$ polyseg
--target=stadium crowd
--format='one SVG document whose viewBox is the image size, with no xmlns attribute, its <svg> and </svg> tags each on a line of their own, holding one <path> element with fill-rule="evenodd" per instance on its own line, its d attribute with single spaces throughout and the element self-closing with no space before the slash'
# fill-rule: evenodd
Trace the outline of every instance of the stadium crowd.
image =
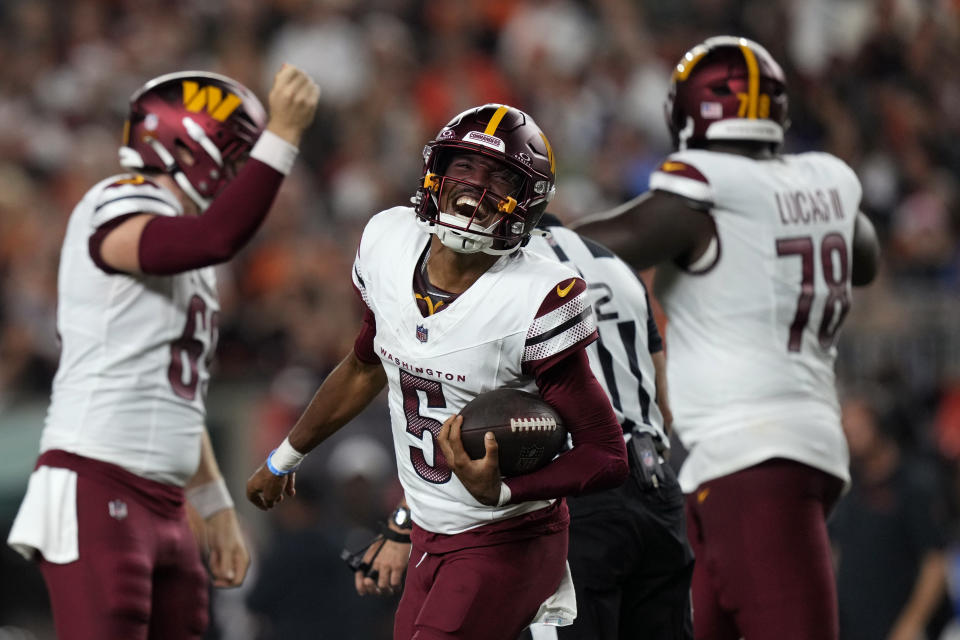
<svg viewBox="0 0 960 640">
<path fill-rule="evenodd" d="M 954 543 L 960 518 L 960 256 L 960 75 L 948 71 L 960 58 L 960 4 L 954 0 L 651 0 L 641 3 L 630 0 L 225 0 L 207 3 L 118 0 L 22 0 L 0 3 L 0 433 L 11 410 L 47 396 L 58 356 L 55 321 L 57 258 L 69 211 L 90 184 L 118 171 L 116 152 L 130 93 L 150 77 L 178 69 L 205 69 L 234 77 L 265 97 L 274 70 L 285 60 L 307 71 L 322 88 L 320 113 L 302 145 L 301 160 L 285 184 L 263 229 L 237 259 L 219 270 L 222 306 L 220 345 L 210 400 L 213 441 L 241 449 L 237 470 L 224 463 L 228 480 L 240 477 L 292 423 L 319 381 L 351 346 L 360 314 L 349 276 L 360 232 L 370 214 L 411 197 L 422 168 L 411 161 L 451 114 L 476 103 L 505 102 L 534 114 L 556 149 L 558 194 L 550 211 L 568 221 L 613 207 L 646 190 L 650 173 L 671 147 L 661 110 L 673 64 L 691 45 L 719 32 L 746 35 L 763 44 L 787 71 L 790 102 L 786 151 L 826 150 L 854 166 L 864 186 L 863 209 L 876 225 L 884 250 L 881 277 L 858 297 L 840 338 L 838 368 L 842 391 L 866 399 L 903 448 L 935 473 L 943 508 L 938 538 Z M 368 436 L 346 439 L 305 477 L 305 505 L 269 531 L 265 519 L 248 525 L 264 550 L 272 534 L 284 540 L 248 579 L 250 593 L 218 595 L 214 619 L 223 638 L 271 638 L 267 620 L 288 617 L 265 584 L 284 589 L 278 563 L 297 564 L 291 548 L 309 539 L 329 553 L 310 556 L 328 602 L 341 607 L 328 637 L 373 637 L 390 629 L 391 602 L 357 602 L 347 568 L 337 566 L 339 547 L 362 544 L 363 530 L 387 514 L 397 495 L 383 416 L 368 417 Z M 8 584 L 0 589 L 0 638 L 22 608 Z M 217 389 L 233 385 L 257 391 L 244 397 L 244 409 L 217 407 Z M 0 579 L 18 562 L 4 549 Z M 365 619 L 369 632 L 335 625 Z M 5 532 L 13 513 L 0 513 L 0 530 Z M 299 615 L 320 615 L 307 605 Z"/>
</svg>

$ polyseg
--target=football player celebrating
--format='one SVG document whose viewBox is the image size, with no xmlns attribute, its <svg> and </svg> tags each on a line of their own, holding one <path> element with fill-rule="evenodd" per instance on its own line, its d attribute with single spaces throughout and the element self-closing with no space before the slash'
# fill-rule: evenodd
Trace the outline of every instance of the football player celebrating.
<svg viewBox="0 0 960 640">
<path fill-rule="evenodd" d="M 679 475 L 687 500 L 688 533 L 697 558 L 693 584 L 696 639 L 773 638 L 788 640 L 832 639 L 838 637 L 836 599 L 825 519 L 849 479 L 847 449 L 842 430 L 834 381 L 835 337 L 850 304 L 851 287 L 870 283 L 878 265 L 878 247 L 871 223 L 859 210 L 861 186 L 852 169 L 828 153 L 779 154 L 788 120 L 784 72 L 764 48 L 745 38 L 722 36 L 708 39 L 685 54 L 675 68 L 665 113 L 677 150 L 652 174 L 649 192 L 607 214 L 591 218 L 579 231 L 606 244 L 637 269 L 659 265 L 656 290 L 670 321 L 668 372 L 676 431 L 690 452 Z"/>
<path fill-rule="evenodd" d="M 573 624 L 554 630 L 553 625 L 537 624 L 532 630 L 535 640 L 578 638 L 593 640 L 648 637 L 663 640 L 686 640 L 693 637 L 689 594 L 694 557 L 686 536 L 683 495 L 673 471 L 659 456 L 669 448 L 670 410 L 666 391 L 665 362 L 662 340 L 649 304 L 646 288 L 629 267 L 606 248 L 564 227 L 556 217 L 545 213 L 538 226 L 550 234 L 533 234 L 527 249 L 576 269 L 588 283 L 587 294 L 597 320 L 599 339 L 587 347 L 591 369 L 611 401 L 627 442 L 630 476 L 620 487 L 567 500 L 571 515 L 569 560 L 577 601 L 577 615 Z M 353 576 L 359 594 L 389 594 L 401 584 L 410 550 L 403 537 L 410 525 L 407 504 L 402 502 L 385 525 L 383 535 L 364 552 L 360 569 Z"/>
<path fill-rule="evenodd" d="M 373 217 L 363 232 L 352 277 L 367 310 L 354 349 L 327 378 L 290 434 L 247 482 L 247 498 L 264 510 L 294 492 L 293 472 L 305 454 L 355 416 L 386 386 L 400 479 L 412 516 L 412 557 L 395 622 L 395 639 L 514 639 L 569 576 L 565 569 L 569 515 L 563 497 L 620 485 L 628 468 L 622 433 L 611 405 L 591 372 L 584 348 L 598 336 L 584 281 L 574 271 L 522 249 L 554 192 L 554 157 L 547 138 L 526 112 L 496 104 L 469 109 L 452 119 L 424 149 L 424 173 L 413 208 L 396 206 Z M 460 442 L 458 410 L 478 394 L 504 386 L 537 392 L 558 411 L 576 446 L 536 472 L 503 480 L 499 473 L 496 440 L 488 433 L 485 458 L 470 461 Z"/>
<path fill-rule="evenodd" d="M 320 93 L 316 85 L 301 71 L 285 64 L 275 77 L 269 98 L 270 118 L 253 92 L 222 75 L 193 71 L 168 74 L 148 82 L 133 95 L 119 160 L 131 173 L 105 179 L 90 189 L 70 215 L 59 266 L 57 329 L 63 348 L 40 446 L 40 456 L 7 542 L 27 557 L 36 558 L 48 587 L 58 638 L 70 640 L 201 638 L 207 626 L 208 578 L 183 505 L 186 496 L 202 522 L 209 553 L 209 568 L 215 586 L 237 586 L 243 581 L 249 561 L 230 498 L 218 468 L 204 423 L 208 368 L 217 338 L 218 298 L 212 265 L 228 260 L 251 238 L 268 212 L 275 195 L 296 156 L 301 135 L 313 118 Z"/>
</svg>

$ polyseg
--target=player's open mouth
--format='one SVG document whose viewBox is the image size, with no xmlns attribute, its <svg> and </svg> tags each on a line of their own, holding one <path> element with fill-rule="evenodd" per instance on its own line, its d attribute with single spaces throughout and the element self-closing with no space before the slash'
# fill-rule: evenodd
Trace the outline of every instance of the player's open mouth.
<svg viewBox="0 0 960 640">
<path fill-rule="evenodd" d="M 489 214 L 485 207 L 481 206 L 478 211 L 480 203 L 476 197 L 471 195 L 461 195 L 455 199 L 453 207 L 453 212 L 470 219 L 476 211 L 476 221 L 480 221 L 486 218 Z"/>
</svg>

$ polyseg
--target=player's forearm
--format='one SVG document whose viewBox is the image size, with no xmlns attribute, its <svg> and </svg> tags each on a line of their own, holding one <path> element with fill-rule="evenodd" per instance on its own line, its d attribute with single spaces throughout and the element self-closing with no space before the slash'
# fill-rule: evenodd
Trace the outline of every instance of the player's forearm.
<svg viewBox="0 0 960 640">
<path fill-rule="evenodd" d="M 212 446 L 208 431 L 204 428 L 201 439 L 201 453 L 197 470 L 186 486 L 186 498 L 200 516 L 204 520 L 224 510 L 233 508 L 234 504 L 221 473 Z"/>
<path fill-rule="evenodd" d="M 505 482 L 510 489 L 511 503 L 579 495 L 618 487 L 625 481 L 628 471 L 624 441 L 619 432 L 605 444 L 593 443 L 579 446 L 561 455 L 545 467 L 533 473 L 506 479 Z M 618 424 L 616 430 L 621 431 Z"/>
<path fill-rule="evenodd" d="M 138 254 L 140 271 L 147 274 L 164 275 L 182 272 L 227 261 L 235 255 L 253 236 L 265 218 L 296 154 L 296 148 L 266 132 L 263 142 L 258 142 L 245 166 L 202 215 L 196 217 L 184 216 L 173 217 L 155 216 L 143 229 L 139 241 Z"/>
<path fill-rule="evenodd" d="M 655 191 L 643 194 L 610 212 L 587 217 L 573 226 L 577 232 L 601 243 L 610 249 L 636 270 L 642 270 L 665 262 L 695 257 L 706 245 L 712 232 L 712 222 L 705 211 L 695 210 L 688 200 Z"/>
<path fill-rule="evenodd" d="M 662 415 L 664 433 L 669 437 L 671 433 L 673 419 L 669 401 L 666 373 L 666 357 L 662 350 L 655 353 L 651 353 L 651 358 L 653 362 L 655 371 L 655 380 L 656 394 L 655 401 Z"/>
<path fill-rule="evenodd" d="M 900 613 L 900 618 L 909 618 L 917 622 L 920 626 L 925 626 L 930 617 L 940 602 L 946 587 L 946 560 L 943 552 L 939 550 L 928 551 L 924 558 L 910 598 Z"/>
<path fill-rule="evenodd" d="M 296 451 L 305 454 L 311 450 L 359 414 L 386 385 L 386 376 L 382 365 L 361 362 L 352 350 L 322 383 L 311 402 L 291 431 L 288 437 L 290 443 Z"/>
<path fill-rule="evenodd" d="M 196 471 L 186 485 L 187 489 L 205 484 L 216 480 L 222 477 L 212 446 L 208 431 L 204 428 L 201 438 L 201 452 L 198 466 Z"/>
<path fill-rule="evenodd" d="M 635 232 L 637 215 L 635 210 L 630 209 L 623 212 L 615 217 L 602 219 L 589 219 L 584 223 L 575 226 L 577 232 L 607 247 L 635 269 L 639 270 L 657 264 L 649 260 L 650 253 L 644 253 L 643 248 L 644 238 Z"/>
<path fill-rule="evenodd" d="M 409 514 L 409 507 L 404 494 L 401 498 L 390 518 L 388 518 L 387 523 L 388 528 L 398 533 L 405 534 L 409 534 L 410 530 L 411 529 L 398 526 L 394 520 L 393 515 L 398 513 L 401 510 L 406 510 Z"/>
<path fill-rule="evenodd" d="M 586 354 L 582 351 L 571 355 L 538 377 L 541 395 L 558 413 L 571 435 L 575 447 L 538 471 L 505 480 L 511 494 L 510 502 L 514 503 L 537 499 L 548 499 L 603 490 L 619 486 L 627 478 L 628 466 L 622 430 L 611 407 L 609 400 L 590 370 Z"/>
</svg>

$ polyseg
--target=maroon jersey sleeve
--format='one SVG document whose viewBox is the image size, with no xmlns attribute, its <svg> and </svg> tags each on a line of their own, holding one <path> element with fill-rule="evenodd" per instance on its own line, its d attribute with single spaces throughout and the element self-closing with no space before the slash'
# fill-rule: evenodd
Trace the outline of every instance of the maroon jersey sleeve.
<svg viewBox="0 0 960 640">
<path fill-rule="evenodd" d="M 195 217 L 182 216 L 172 217 L 157 216 L 145 225 L 140 239 L 139 260 L 141 269 L 145 274 L 168 275 L 228 261 L 250 240 L 266 216 L 285 176 L 270 165 L 251 157 L 236 177 L 216 198 L 202 215 Z"/>
<path fill-rule="evenodd" d="M 569 354 L 554 365 L 539 371 L 536 380 L 541 395 L 558 413 L 571 436 L 574 446 L 539 471 L 505 480 L 511 491 L 511 503 L 589 493 L 619 486 L 628 476 L 628 464 L 622 429 L 617 420 L 607 396 L 591 371 L 587 355 L 582 348 Z"/>
<path fill-rule="evenodd" d="M 527 333 L 522 360 L 523 372 L 536 376 L 574 352 L 582 349 L 598 338 L 593 310 L 586 297 L 586 283 L 582 278 L 572 277 L 555 285 L 545 296 Z"/>
</svg>

